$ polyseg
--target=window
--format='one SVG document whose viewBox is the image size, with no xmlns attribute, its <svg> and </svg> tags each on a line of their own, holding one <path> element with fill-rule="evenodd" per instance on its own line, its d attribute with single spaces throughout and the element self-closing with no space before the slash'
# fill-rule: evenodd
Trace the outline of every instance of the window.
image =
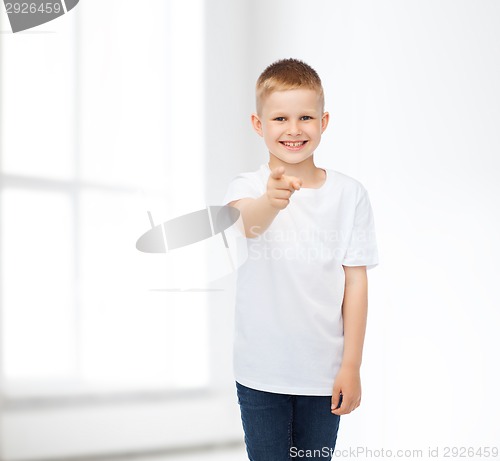
<svg viewBox="0 0 500 461">
<path fill-rule="evenodd" d="M 198 293 L 177 293 L 149 290 L 169 285 L 165 255 L 146 255 L 135 250 L 135 242 L 149 227 L 147 211 L 151 210 L 157 224 L 188 210 L 196 210 L 203 193 L 203 33 L 201 8 L 184 1 L 141 3 L 121 0 L 99 3 L 99 12 L 89 3 L 81 2 L 73 11 L 30 32 L 2 35 L 1 50 L 0 255 L 1 373 L 7 395 L 99 389 L 169 389 L 206 386 L 209 378 L 208 339 L 209 335 L 206 300 Z M 186 190 L 183 172 L 190 166 L 190 182 Z"/>
</svg>

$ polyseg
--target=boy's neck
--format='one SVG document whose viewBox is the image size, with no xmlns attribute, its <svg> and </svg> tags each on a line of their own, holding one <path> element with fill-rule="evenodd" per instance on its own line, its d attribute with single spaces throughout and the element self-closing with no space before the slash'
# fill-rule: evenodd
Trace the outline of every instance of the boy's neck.
<svg viewBox="0 0 500 461">
<path fill-rule="evenodd" d="M 268 164 L 270 171 L 279 166 L 283 166 L 285 169 L 285 175 L 295 176 L 301 178 L 303 182 L 302 187 L 309 188 L 320 188 L 326 179 L 324 170 L 316 166 L 312 156 L 309 157 L 302 162 L 295 164 L 286 163 L 271 154 Z"/>
</svg>

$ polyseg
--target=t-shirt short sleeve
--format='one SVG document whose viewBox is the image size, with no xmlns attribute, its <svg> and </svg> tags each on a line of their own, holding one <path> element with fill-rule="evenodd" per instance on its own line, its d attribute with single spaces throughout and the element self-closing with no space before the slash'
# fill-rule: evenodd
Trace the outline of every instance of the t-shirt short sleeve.
<svg viewBox="0 0 500 461">
<path fill-rule="evenodd" d="M 231 202 L 243 198 L 259 198 L 263 193 L 262 189 L 259 185 L 255 176 L 243 173 L 236 176 L 230 181 L 223 200 L 223 205 L 226 205 Z"/>
<path fill-rule="evenodd" d="M 378 265 L 379 262 L 374 219 L 373 213 L 368 193 L 364 187 L 362 187 L 357 201 L 354 218 L 354 222 L 352 231 L 346 253 L 342 264 L 345 266 L 367 266 L 367 269 L 371 269 Z"/>
</svg>

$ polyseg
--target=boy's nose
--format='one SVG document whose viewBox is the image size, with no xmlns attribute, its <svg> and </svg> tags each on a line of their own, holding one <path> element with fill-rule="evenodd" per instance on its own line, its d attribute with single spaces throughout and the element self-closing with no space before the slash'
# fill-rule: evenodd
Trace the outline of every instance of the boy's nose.
<svg viewBox="0 0 500 461">
<path fill-rule="evenodd" d="M 301 133 L 301 131 L 297 123 L 290 123 L 288 127 L 288 134 L 292 136 L 300 135 Z"/>
</svg>

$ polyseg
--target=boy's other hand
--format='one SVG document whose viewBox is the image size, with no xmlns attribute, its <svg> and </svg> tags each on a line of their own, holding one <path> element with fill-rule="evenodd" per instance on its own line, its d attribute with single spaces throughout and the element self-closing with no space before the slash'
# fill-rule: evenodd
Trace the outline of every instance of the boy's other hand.
<svg viewBox="0 0 500 461">
<path fill-rule="evenodd" d="M 270 174 L 267 186 L 267 196 L 272 207 L 282 210 L 288 206 L 292 194 L 302 186 L 302 179 L 294 176 L 285 175 L 285 169 L 282 165 L 273 169 Z"/>
<path fill-rule="evenodd" d="M 338 415 L 345 415 L 350 413 L 360 405 L 361 399 L 361 384 L 359 368 L 355 367 L 341 366 L 334 383 L 331 402 L 331 413 Z M 342 401 L 340 402 L 340 394 L 342 394 Z M 336 407 L 341 403 L 339 408 Z"/>
</svg>

